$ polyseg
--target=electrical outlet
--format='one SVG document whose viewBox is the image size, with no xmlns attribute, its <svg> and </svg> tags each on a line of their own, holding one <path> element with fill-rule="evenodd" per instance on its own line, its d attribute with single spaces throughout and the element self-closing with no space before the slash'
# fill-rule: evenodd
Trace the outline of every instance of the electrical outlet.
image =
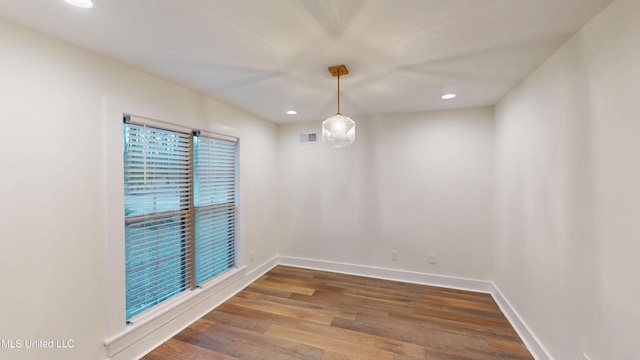
<svg viewBox="0 0 640 360">
<path fill-rule="evenodd" d="M 428 257 L 428 262 L 433 265 L 437 264 L 437 255 L 435 254 L 429 254 Z"/>
<path fill-rule="evenodd" d="M 254 253 L 255 252 L 251 251 L 250 250 L 249 257 L 250 262 L 253 262 L 254 260 Z"/>
<path fill-rule="evenodd" d="M 394 261 L 398 261 L 398 251 L 394 250 L 390 253 L 392 253 L 392 260 Z"/>
</svg>

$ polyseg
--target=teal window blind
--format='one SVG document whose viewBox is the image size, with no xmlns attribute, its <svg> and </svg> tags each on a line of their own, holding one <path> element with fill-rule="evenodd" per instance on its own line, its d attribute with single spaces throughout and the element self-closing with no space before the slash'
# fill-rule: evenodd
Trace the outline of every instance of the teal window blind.
<svg viewBox="0 0 640 360">
<path fill-rule="evenodd" d="M 126 321 L 174 296 L 192 289 L 236 266 L 237 139 L 179 131 L 125 121 L 124 129 L 125 248 L 126 284 Z"/>
<path fill-rule="evenodd" d="M 237 141 L 209 136 L 194 136 L 194 145 L 195 179 L 194 183 L 195 229 L 195 278 L 196 284 L 200 284 L 226 271 L 235 265 L 236 227 L 236 171 Z"/>
<path fill-rule="evenodd" d="M 188 258 L 191 251 L 189 239 L 191 230 L 189 212 L 191 194 L 190 185 L 191 160 L 190 155 L 191 135 L 137 124 L 124 123 L 124 136 L 125 217 L 126 313 L 127 319 L 171 297 L 188 289 L 189 268 Z"/>
</svg>

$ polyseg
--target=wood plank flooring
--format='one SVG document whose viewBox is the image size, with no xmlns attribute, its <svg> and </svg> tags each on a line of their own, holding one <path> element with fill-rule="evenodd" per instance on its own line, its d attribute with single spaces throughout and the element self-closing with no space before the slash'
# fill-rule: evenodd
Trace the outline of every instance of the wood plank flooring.
<svg viewBox="0 0 640 360">
<path fill-rule="evenodd" d="M 490 295 L 484 294 L 282 266 L 277 266 L 241 292 L 144 357 L 145 360 L 246 359 L 298 359 L 341 360 L 349 359 L 388 360 L 427 359 L 436 360 L 485 359 L 533 359 Z"/>
</svg>

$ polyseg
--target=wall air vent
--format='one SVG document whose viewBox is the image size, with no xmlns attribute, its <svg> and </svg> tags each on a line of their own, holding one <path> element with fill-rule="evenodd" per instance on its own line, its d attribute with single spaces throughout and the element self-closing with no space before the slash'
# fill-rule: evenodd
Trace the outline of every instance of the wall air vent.
<svg viewBox="0 0 640 360">
<path fill-rule="evenodd" d="M 314 144 L 318 143 L 318 138 L 317 133 L 313 132 L 314 133 L 304 133 L 300 134 L 299 139 L 299 143 L 302 144 Z"/>
</svg>

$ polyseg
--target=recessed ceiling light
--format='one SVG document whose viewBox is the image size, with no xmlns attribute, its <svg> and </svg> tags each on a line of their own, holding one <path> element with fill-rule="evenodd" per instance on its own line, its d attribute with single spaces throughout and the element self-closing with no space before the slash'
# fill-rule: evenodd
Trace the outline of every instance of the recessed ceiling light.
<svg viewBox="0 0 640 360">
<path fill-rule="evenodd" d="M 449 94 L 445 94 L 440 97 L 444 100 L 449 100 L 454 99 L 457 95 L 453 93 L 447 93 Z"/>
<path fill-rule="evenodd" d="M 288 110 L 290 111 L 285 112 L 290 115 L 294 115 L 297 114 L 297 111 L 293 110 Z"/>
<path fill-rule="evenodd" d="M 63 0 L 67 3 L 74 6 L 82 8 L 92 8 L 93 6 L 93 4 L 91 0 Z"/>
</svg>

